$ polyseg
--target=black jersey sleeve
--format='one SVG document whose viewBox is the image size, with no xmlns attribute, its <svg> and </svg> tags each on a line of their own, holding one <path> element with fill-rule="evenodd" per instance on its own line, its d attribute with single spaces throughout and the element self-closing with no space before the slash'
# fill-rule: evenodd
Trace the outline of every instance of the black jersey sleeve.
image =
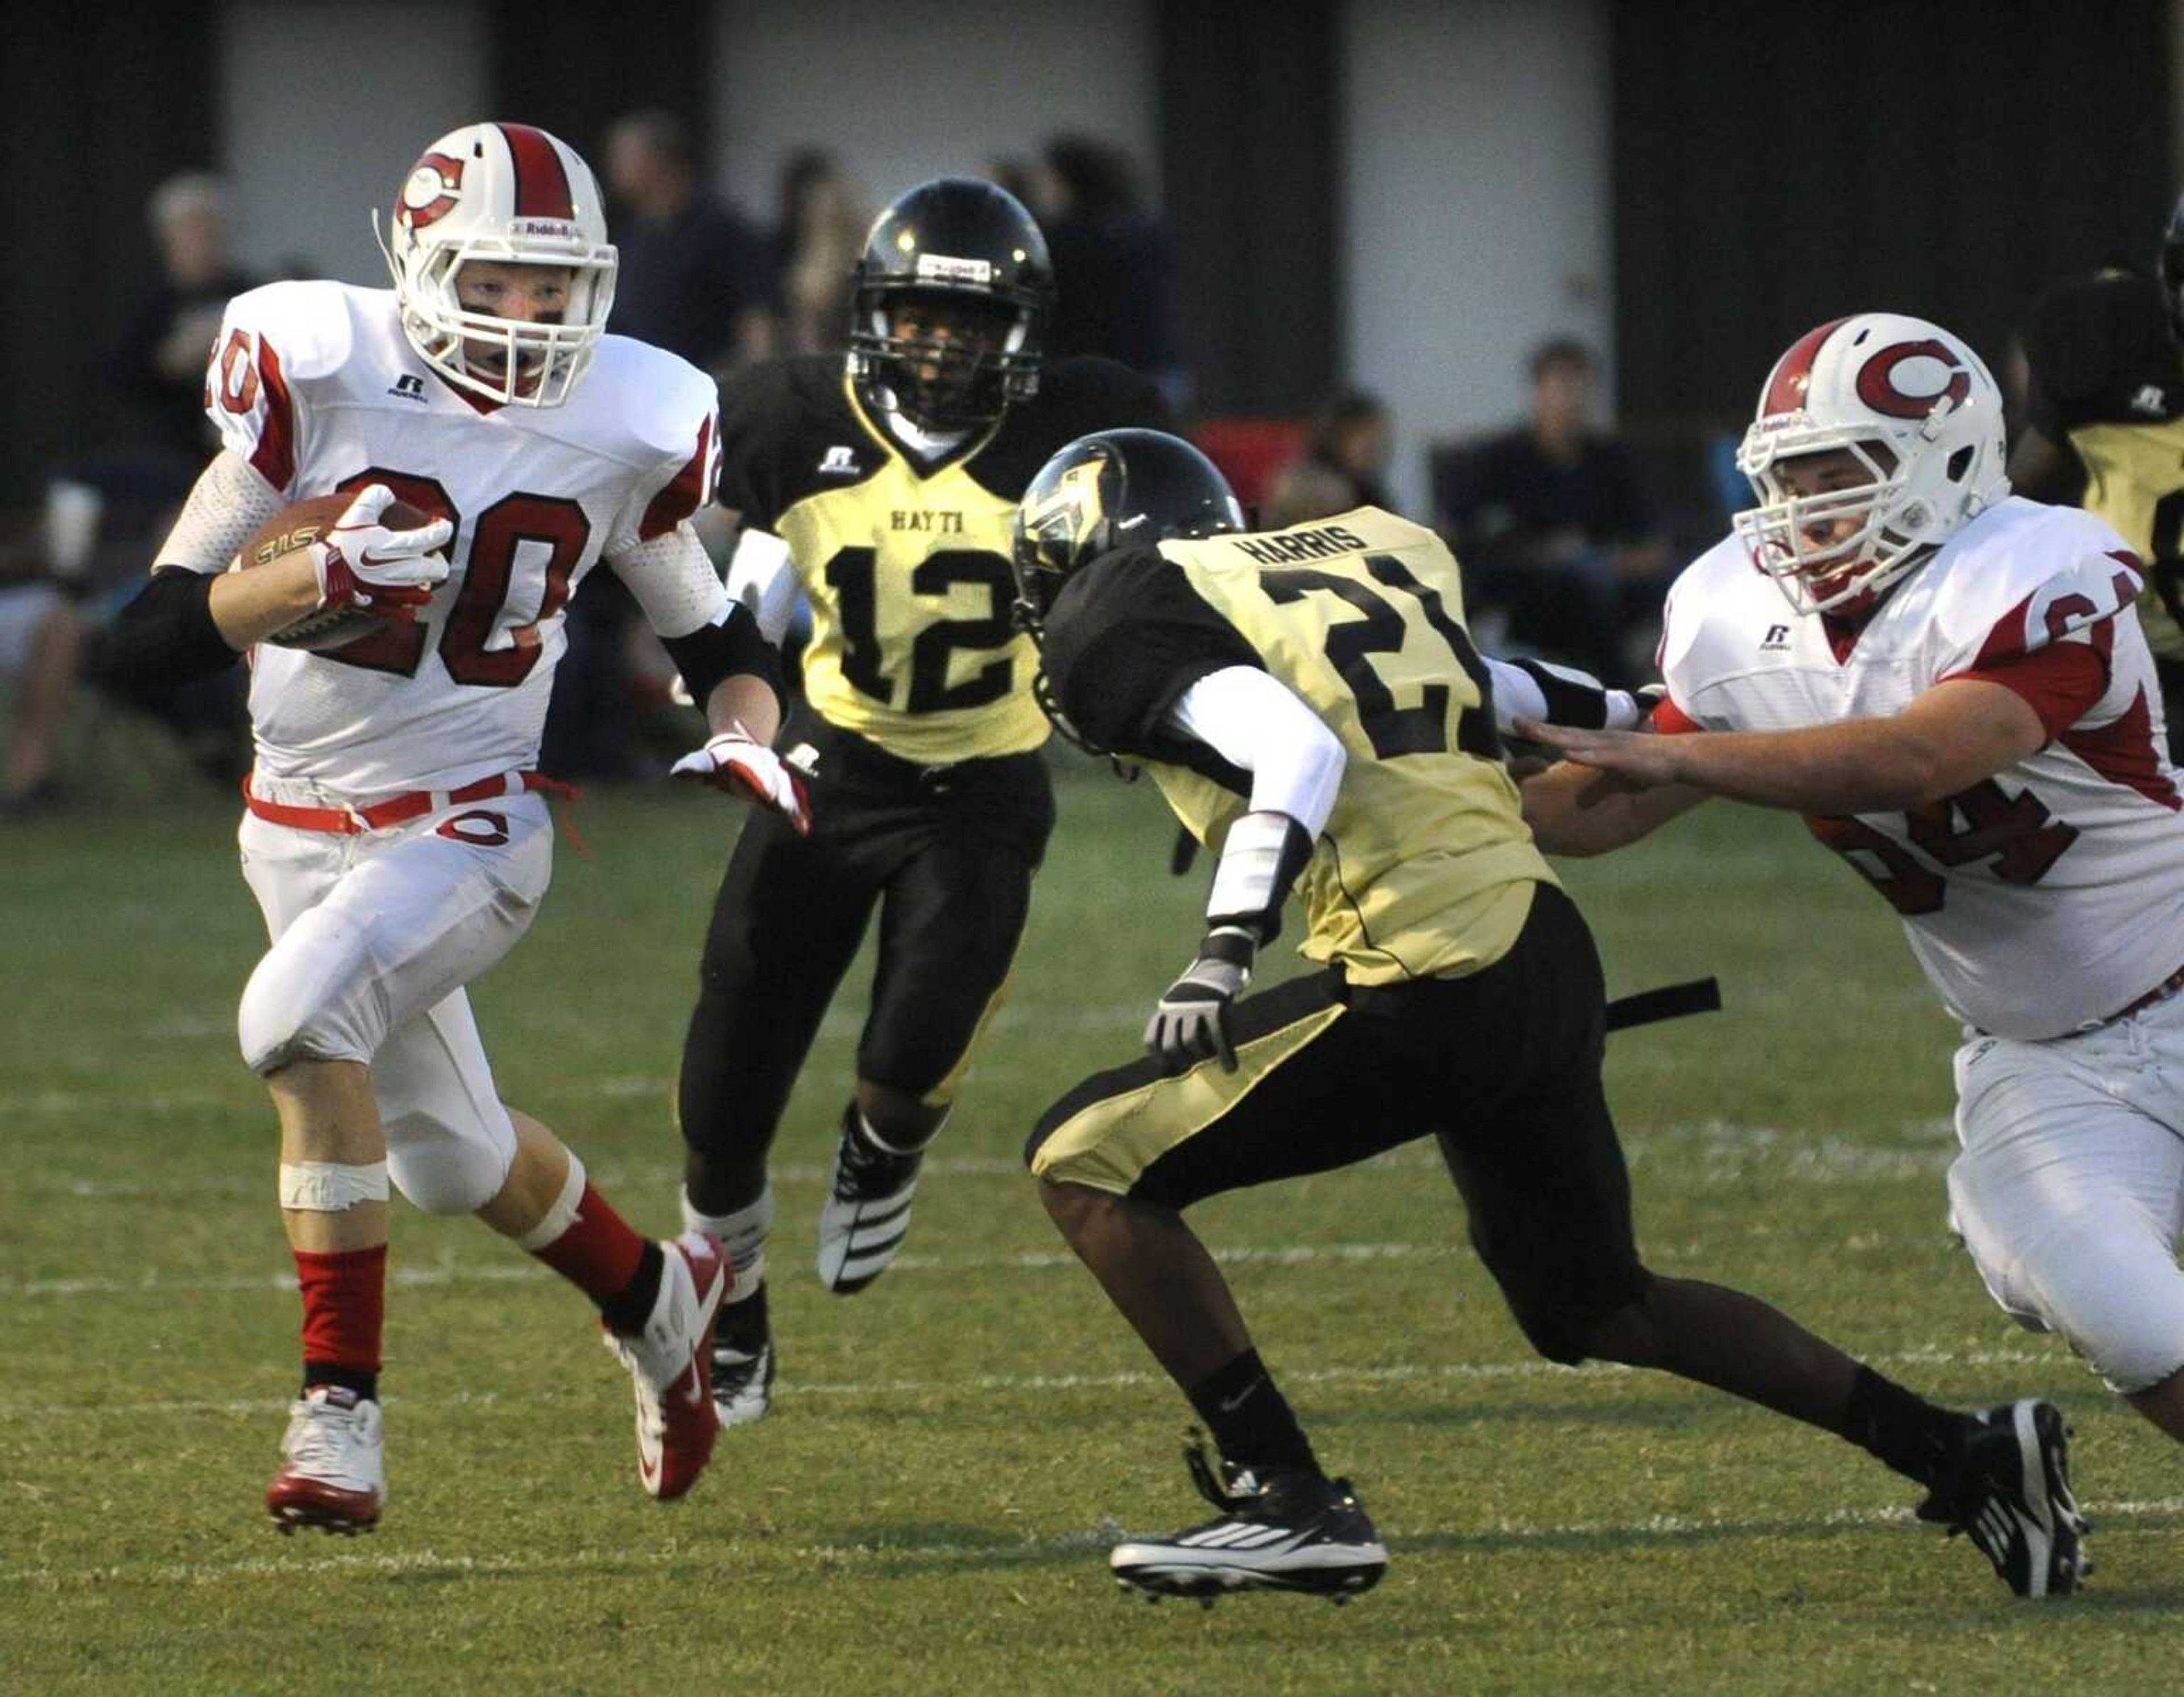
<svg viewBox="0 0 2184 1697">
<path fill-rule="evenodd" d="M 1080 356 L 1054 363 L 1042 372 L 1039 392 L 1033 400 L 1011 408 L 991 442 L 967 464 L 971 475 L 983 487 L 1005 499 L 1016 501 L 1051 455 L 1085 434 L 1125 427 L 1172 428 L 1171 416 L 1161 391 L 1150 381 L 1115 361 Z"/>
<path fill-rule="evenodd" d="M 1213 672 L 1240 665 L 1263 668 L 1261 658 L 1236 629 L 1195 593 L 1182 570 L 1150 546 L 1119 551 L 1095 561 L 1067 582 L 1047 617 L 1042 659 L 1058 708 L 1080 733 L 1102 748 L 1154 758 L 1171 757 L 1179 739 L 1162 726 L 1167 713 L 1192 683 Z"/>
<path fill-rule="evenodd" d="M 1065 432 L 1056 448 L 1082 435 L 1101 430 L 1131 427 L 1173 430 L 1173 419 L 1162 392 L 1149 379 L 1128 367 L 1107 359 L 1084 356 L 1061 362 L 1055 372 L 1056 426 Z"/>
<path fill-rule="evenodd" d="M 740 514 L 745 524 L 769 531 L 776 529 L 782 514 L 816 487 L 830 446 L 860 440 L 842 393 L 842 362 L 827 356 L 800 356 L 760 361 L 736 374 L 722 386 L 720 418 L 721 470 L 716 499 Z"/>
</svg>

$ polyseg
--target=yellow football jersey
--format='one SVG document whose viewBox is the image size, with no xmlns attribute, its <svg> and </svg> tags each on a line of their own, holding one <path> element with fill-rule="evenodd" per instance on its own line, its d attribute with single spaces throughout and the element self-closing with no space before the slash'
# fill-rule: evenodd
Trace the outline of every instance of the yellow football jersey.
<svg viewBox="0 0 2184 1697">
<path fill-rule="evenodd" d="M 1035 749 L 1050 730 L 1029 690 L 1037 657 L 1011 620 L 1015 589 L 1010 559 L 1016 504 L 1032 474 L 1064 442 L 1095 429 L 1160 420 L 1160 400 L 1148 383 L 1108 361 L 1061 361 L 1045 373 L 1038 397 L 1011 406 L 999 424 L 935 464 L 920 464 L 866 410 L 838 359 L 816 356 L 768 363 L 734 380 L 723 393 L 722 500 L 784 541 L 813 615 L 813 632 L 804 658 L 804 693 L 821 715 L 905 759 L 932 765 Z"/>
<path fill-rule="evenodd" d="M 2147 423 L 2089 422 L 2068 430 L 2067 439 L 2086 467 L 2086 484 L 2081 504 L 2108 521 L 2151 569 L 2138 604 L 2141 622 L 2152 650 L 2164 659 L 2184 659 L 2184 636 L 2169 598 L 2177 594 L 2176 568 L 2184 544 L 2184 418 Z"/>
<path fill-rule="evenodd" d="M 2152 651 L 2164 660 L 2184 661 L 2184 369 L 2161 287 L 2153 278 L 2112 269 L 2059 284 L 2035 303 L 2022 336 L 2029 370 L 2026 420 L 2046 437 L 2074 450 L 2086 476 L 2079 504 L 2110 523 L 2147 566 L 2147 587 L 2137 605 Z"/>
<path fill-rule="evenodd" d="M 1555 880 L 1523 822 L 1517 788 L 1500 759 L 1487 673 L 1462 625 L 1462 589 L 1456 560 L 1431 531 L 1369 507 L 1284 531 L 1169 542 L 1106 556 L 1067 582 L 1047 619 L 1045 659 L 1061 710 L 1082 732 L 1120 753 L 1142 758 L 1180 821 L 1217 850 L 1231 823 L 1248 810 L 1249 778 L 1162 724 L 1188 683 L 1225 664 L 1257 664 L 1302 698 L 1340 738 L 1348 758 L 1332 813 L 1296 887 L 1306 915 L 1306 956 L 1340 964 L 1350 982 L 1368 985 L 1475 971 L 1502 958 L 1523 927 L 1535 884 Z"/>
</svg>

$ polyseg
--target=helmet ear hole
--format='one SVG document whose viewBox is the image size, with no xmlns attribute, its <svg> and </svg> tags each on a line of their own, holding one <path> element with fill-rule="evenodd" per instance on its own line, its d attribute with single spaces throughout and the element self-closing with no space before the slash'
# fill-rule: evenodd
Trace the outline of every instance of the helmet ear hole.
<svg viewBox="0 0 2184 1697">
<path fill-rule="evenodd" d="M 1952 482 L 1962 482 L 1977 452 L 1974 447 L 1968 445 L 1959 448 L 1949 457 L 1945 469 L 1947 480 Z"/>
</svg>

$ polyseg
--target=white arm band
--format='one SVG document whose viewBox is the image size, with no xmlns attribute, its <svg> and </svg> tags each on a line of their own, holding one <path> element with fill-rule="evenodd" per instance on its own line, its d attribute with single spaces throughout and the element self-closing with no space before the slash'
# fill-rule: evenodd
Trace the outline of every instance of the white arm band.
<svg viewBox="0 0 2184 1697">
<path fill-rule="evenodd" d="M 243 545 L 261 525 L 281 510 L 285 500 L 245 459 L 231 449 L 222 449 L 197 478 L 176 522 L 154 558 L 154 566 L 181 566 L 205 575 L 225 571 Z"/>
<path fill-rule="evenodd" d="M 1311 838 L 1318 838 L 1332 809 L 1347 759 L 1341 743 L 1323 721 L 1294 693 L 1261 669 L 1239 665 L 1213 672 L 1191 684 L 1168 713 L 1167 725 L 1215 749 L 1228 762 L 1252 773 L 1251 811 L 1282 813 L 1296 821 Z"/>
<path fill-rule="evenodd" d="M 1629 692 L 1605 687 L 1599 680 L 1577 669 L 1533 659 L 1512 662 L 1490 657 L 1485 658 L 1492 676 L 1496 722 L 1499 730 L 1508 731 L 1516 717 L 1572 728 L 1627 730 L 1637 727 L 1648 710 Z"/>
<path fill-rule="evenodd" d="M 655 632 L 664 639 L 684 637 L 708 625 L 721 623 L 727 614 L 727 598 L 710 558 L 687 520 L 671 531 L 616 555 L 609 563 L 636 600 Z"/>
<path fill-rule="evenodd" d="M 794 611 L 798 587 L 787 543 L 779 536 L 748 526 L 742 531 L 729 565 L 727 593 L 749 608 L 767 642 L 778 645 L 785 634 Z"/>
</svg>

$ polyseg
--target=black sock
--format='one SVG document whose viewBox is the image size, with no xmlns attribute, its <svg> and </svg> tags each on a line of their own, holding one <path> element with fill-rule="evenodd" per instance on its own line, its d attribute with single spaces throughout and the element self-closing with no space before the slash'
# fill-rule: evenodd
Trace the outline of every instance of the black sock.
<svg viewBox="0 0 2184 1697">
<path fill-rule="evenodd" d="M 720 1309 L 716 1336 L 718 1342 L 746 1355 L 753 1355 L 766 1343 L 769 1334 L 766 1290 L 763 1281 L 751 1295 L 736 1302 L 723 1304 Z"/>
<path fill-rule="evenodd" d="M 377 1400 L 376 1388 L 377 1375 L 376 1371 L 359 1369 L 339 1365 L 307 1360 L 304 1365 L 303 1383 L 305 1394 L 315 1386 L 327 1385 L 350 1389 L 360 1399 Z"/>
<path fill-rule="evenodd" d="M 1248 1349 L 1188 1392 L 1191 1404 L 1211 1433 L 1223 1456 L 1234 1464 L 1256 1469 L 1294 1468 L 1320 1472 L 1317 1459 L 1291 1408 L 1268 1372 L 1256 1349 Z"/>
<path fill-rule="evenodd" d="M 628 1287 L 599 1305 L 610 1330 L 622 1335 L 632 1335 L 643 1328 L 656 1301 L 665 1269 L 664 1252 L 656 1242 L 645 1243 L 638 1266 Z"/>
<path fill-rule="evenodd" d="M 1854 1378 L 1840 1432 L 1891 1468 L 1922 1485 L 1931 1487 L 1961 1441 L 1967 1419 L 1964 1414 L 1933 1405 L 1862 1365 Z"/>
</svg>

